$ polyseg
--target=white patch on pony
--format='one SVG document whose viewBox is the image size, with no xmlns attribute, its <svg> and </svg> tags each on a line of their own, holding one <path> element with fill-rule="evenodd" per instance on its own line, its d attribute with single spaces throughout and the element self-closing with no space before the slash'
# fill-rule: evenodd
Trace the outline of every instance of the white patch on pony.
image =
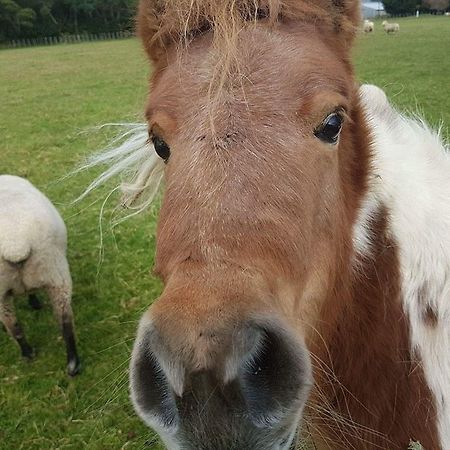
<svg viewBox="0 0 450 450">
<path fill-rule="evenodd" d="M 370 225 L 371 222 L 379 208 L 379 203 L 372 191 L 373 187 L 370 186 L 358 212 L 357 219 L 353 227 L 353 244 L 355 249 L 353 262 L 356 268 L 361 263 L 363 259 L 370 256 L 372 252 L 372 247 Z"/>
<path fill-rule="evenodd" d="M 389 215 L 389 231 L 398 245 L 401 269 L 403 302 L 404 309 L 410 320 L 412 350 L 420 357 L 427 383 L 435 397 L 442 450 L 450 450 L 450 223 L 450 156 L 438 133 L 432 132 L 422 120 L 404 117 L 390 105 L 383 91 L 373 86 L 361 86 L 360 94 L 374 138 L 373 172 L 369 191 L 361 209 L 358 221 L 354 229 L 354 242 L 356 251 L 364 254 L 370 250 L 370 237 L 368 229 L 370 218 L 378 205 L 382 204 L 387 207 Z M 433 315 L 431 322 L 426 317 L 430 310 Z"/>
</svg>

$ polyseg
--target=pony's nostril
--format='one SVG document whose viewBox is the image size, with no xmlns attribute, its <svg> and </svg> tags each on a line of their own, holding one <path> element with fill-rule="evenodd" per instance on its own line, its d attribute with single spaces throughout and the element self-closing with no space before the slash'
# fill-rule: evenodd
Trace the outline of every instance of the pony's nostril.
<svg viewBox="0 0 450 450">
<path fill-rule="evenodd" d="M 244 397 L 252 422 L 258 427 L 264 428 L 276 426 L 287 414 L 300 408 L 305 402 L 311 386 L 311 370 L 308 354 L 304 346 L 291 337 L 288 333 L 278 330 L 264 327 L 254 331 L 261 335 L 254 349 L 247 359 L 241 366 L 239 372 L 239 379 Z"/>
<path fill-rule="evenodd" d="M 130 369 L 130 382 L 131 396 L 136 409 L 139 414 L 144 421 L 151 426 L 159 429 L 163 428 L 167 430 L 177 428 L 179 420 L 178 411 L 176 406 L 175 395 L 167 377 L 156 355 L 152 350 L 150 346 L 151 338 L 151 333 L 146 333 L 145 337 L 140 339 L 136 344 L 133 352 L 133 356 Z"/>
</svg>

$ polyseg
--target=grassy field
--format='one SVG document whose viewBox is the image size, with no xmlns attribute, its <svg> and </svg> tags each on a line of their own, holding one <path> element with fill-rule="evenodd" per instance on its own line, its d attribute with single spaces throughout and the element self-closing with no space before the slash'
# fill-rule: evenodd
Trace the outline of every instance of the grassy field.
<svg viewBox="0 0 450 450">
<path fill-rule="evenodd" d="M 127 365 L 137 320 L 143 311 L 159 293 L 161 286 L 149 273 L 152 266 L 154 245 L 155 212 L 129 220 L 112 229 L 110 225 L 115 206 L 115 198 L 107 202 L 101 224 L 99 214 L 106 190 L 75 206 L 70 204 L 95 174 L 84 174 L 58 182 L 60 178 L 77 165 L 89 152 L 102 146 L 107 137 L 104 133 L 82 133 L 87 127 L 108 122 L 139 120 L 146 95 L 147 64 L 136 40 L 0 51 L 0 172 L 26 176 L 49 196 L 61 210 L 68 226 L 70 242 L 69 256 L 74 280 L 74 306 L 84 373 L 72 381 L 66 377 L 64 348 L 49 306 L 36 313 L 29 310 L 25 302 L 17 302 L 18 312 L 30 341 L 38 349 L 38 357 L 30 365 L 21 361 L 16 347 L 6 335 L 0 331 L 0 450 L 71 449 L 161 449 L 154 436 L 136 418 L 128 401 L 127 384 Z M 401 33 L 394 36 L 384 35 L 378 22 L 375 34 L 359 37 L 355 55 L 358 76 L 361 81 L 374 83 L 384 87 L 397 105 L 414 112 L 421 111 L 432 124 L 444 123 L 444 131 L 450 124 L 450 98 L 448 91 L 450 68 L 450 19 L 442 17 L 401 19 Z M 101 229 L 103 233 L 103 259 L 101 255 Z"/>
</svg>

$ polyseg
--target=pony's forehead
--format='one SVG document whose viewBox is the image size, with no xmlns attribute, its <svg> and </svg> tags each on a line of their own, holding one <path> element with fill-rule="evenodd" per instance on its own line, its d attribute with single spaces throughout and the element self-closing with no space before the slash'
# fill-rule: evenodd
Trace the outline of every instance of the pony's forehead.
<svg viewBox="0 0 450 450">
<path fill-rule="evenodd" d="M 174 109 L 175 105 L 187 101 L 190 105 L 202 103 L 225 102 L 230 107 L 236 99 L 239 103 L 245 102 L 247 109 L 257 105 L 261 108 L 266 103 L 269 108 L 278 104 L 287 106 L 291 103 L 318 97 L 322 100 L 327 96 L 330 102 L 334 101 L 336 96 L 347 97 L 352 88 L 348 75 L 348 66 L 323 42 L 315 38 L 312 32 L 315 28 L 307 25 L 293 33 L 290 29 L 282 28 L 270 30 L 262 24 L 243 29 L 236 44 L 237 52 L 225 68 L 222 64 L 226 57 L 213 45 L 211 36 L 207 34 L 198 37 L 184 50 L 173 49 L 167 67 L 155 75 L 147 113 L 149 117 L 154 110 L 163 107 Z"/>
</svg>

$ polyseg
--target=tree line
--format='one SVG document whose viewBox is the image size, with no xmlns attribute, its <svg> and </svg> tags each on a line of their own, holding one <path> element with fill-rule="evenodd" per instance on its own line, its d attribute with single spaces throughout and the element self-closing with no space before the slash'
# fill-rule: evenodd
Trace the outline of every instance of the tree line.
<svg viewBox="0 0 450 450">
<path fill-rule="evenodd" d="M 418 9 L 422 12 L 432 12 L 430 13 L 442 12 L 448 9 L 450 5 L 450 0 L 422 0 L 422 2 L 419 0 L 383 0 L 385 11 L 389 14 L 398 16 L 399 15 L 413 15 Z"/>
<path fill-rule="evenodd" d="M 64 34 L 97 33 L 103 33 L 130 30 L 134 27 L 133 21 L 137 0 L 0 0 L 0 42 L 15 39 L 60 36 Z M 417 9 L 434 12 L 443 11 L 449 8 L 450 0 L 421 0 L 393 0 L 384 0 L 383 2 L 386 12 L 393 15 L 403 15 L 414 14 Z"/>
<path fill-rule="evenodd" d="M 135 27 L 133 22 L 137 0 L 0 0 L 0 41 L 6 41 L 14 39 L 60 36 L 64 34 L 101 33 L 131 30 Z"/>
</svg>

